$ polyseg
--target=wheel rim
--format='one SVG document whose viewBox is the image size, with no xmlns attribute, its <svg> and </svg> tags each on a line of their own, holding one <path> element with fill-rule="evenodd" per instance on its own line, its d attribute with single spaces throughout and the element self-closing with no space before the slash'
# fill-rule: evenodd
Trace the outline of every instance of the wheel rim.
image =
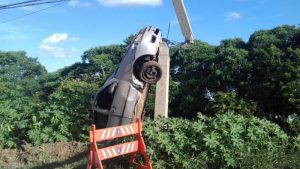
<svg viewBox="0 0 300 169">
<path fill-rule="evenodd" d="M 150 63 L 144 64 L 142 68 L 140 76 L 142 78 L 140 79 L 147 83 L 155 83 L 160 79 L 161 75 L 161 69 L 157 64 L 157 62 L 152 63 L 150 60 Z"/>
</svg>

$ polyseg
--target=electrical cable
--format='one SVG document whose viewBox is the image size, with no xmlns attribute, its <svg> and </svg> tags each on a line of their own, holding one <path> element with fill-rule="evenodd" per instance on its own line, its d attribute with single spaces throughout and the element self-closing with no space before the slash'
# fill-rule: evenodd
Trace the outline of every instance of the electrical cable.
<svg viewBox="0 0 300 169">
<path fill-rule="evenodd" d="M 49 6 L 45 8 L 43 8 L 39 10 L 32 12 L 28 13 L 24 15 L 19 16 L 6 20 L 2 22 L 0 22 L 0 25 L 10 22 L 11 22 L 18 19 L 28 16 L 33 14 L 38 13 L 40 12 L 56 6 L 57 6 L 61 5 L 65 2 L 67 1 L 62 1 L 62 2 Z"/>
<path fill-rule="evenodd" d="M 35 3 L 30 2 L 31 3 L 26 3 L 24 2 L 20 4 L 14 5 L 8 5 L 0 6 L 0 10 L 10 9 L 15 8 L 19 8 L 21 7 L 32 6 L 45 4 L 54 3 L 58 3 L 64 1 L 69 1 L 67 0 L 57 0 L 51 1 L 39 2 L 37 2 L 42 0 L 40 0 L 36 1 L 34 1 Z M 28 2 L 30 1 L 26 1 Z"/>
<path fill-rule="evenodd" d="M 9 4 L 4 5 L 0 5 L 0 8 L 5 7 L 16 5 L 18 5 L 30 3 L 35 2 L 42 1 L 44 0 L 29 0 L 31 1 L 26 1 L 20 2 Z"/>
</svg>

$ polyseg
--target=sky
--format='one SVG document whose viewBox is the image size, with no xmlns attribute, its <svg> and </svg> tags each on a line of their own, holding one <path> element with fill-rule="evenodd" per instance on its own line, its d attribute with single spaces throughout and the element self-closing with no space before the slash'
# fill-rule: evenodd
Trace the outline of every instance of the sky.
<svg viewBox="0 0 300 169">
<path fill-rule="evenodd" d="M 0 51 L 25 51 L 29 57 L 37 58 L 40 63 L 44 65 L 50 73 L 64 67 L 81 61 L 81 56 L 83 52 L 93 47 L 124 43 L 123 40 L 130 35 L 136 33 L 142 28 L 149 26 L 154 26 L 161 29 L 164 37 L 167 36 L 169 22 L 170 28 L 169 39 L 179 42 L 184 41 L 171 0 L 72 0 L 43 11 L 11 21 L 11 19 L 48 7 L 49 5 L 30 7 L 26 7 L 15 9 L 0 10 Z M 255 31 L 263 29 L 271 29 L 280 25 L 286 24 L 299 26 L 300 22 L 300 0 L 184 0 L 185 5 L 191 24 L 193 32 L 196 38 L 214 45 L 218 45 L 222 39 L 239 37 L 246 41 L 248 41 L 250 35 Z M 0 0 L 0 5 L 23 1 L 25 0 Z"/>
</svg>

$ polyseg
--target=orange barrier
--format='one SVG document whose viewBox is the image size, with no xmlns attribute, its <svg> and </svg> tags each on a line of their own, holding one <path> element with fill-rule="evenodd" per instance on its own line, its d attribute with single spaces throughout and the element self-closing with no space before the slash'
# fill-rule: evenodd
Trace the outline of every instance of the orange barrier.
<svg viewBox="0 0 300 169">
<path fill-rule="evenodd" d="M 146 147 L 142 135 L 142 125 L 139 119 L 137 119 L 137 123 L 126 125 L 108 128 L 96 130 L 95 124 L 91 126 L 90 135 L 90 146 L 91 144 L 90 153 L 88 164 L 88 169 L 92 169 L 92 166 L 96 167 L 100 169 L 103 169 L 102 161 L 105 160 L 127 154 L 132 154 L 129 163 L 129 169 L 133 164 L 138 169 L 153 169 L 149 158 L 146 152 Z M 97 142 L 119 138 L 131 135 L 136 135 L 136 140 L 134 141 L 116 145 L 99 149 L 98 150 Z M 135 160 L 137 154 L 141 154 L 144 158 L 146 163 L 146 165 L 138 164 Z"/>
</svg>

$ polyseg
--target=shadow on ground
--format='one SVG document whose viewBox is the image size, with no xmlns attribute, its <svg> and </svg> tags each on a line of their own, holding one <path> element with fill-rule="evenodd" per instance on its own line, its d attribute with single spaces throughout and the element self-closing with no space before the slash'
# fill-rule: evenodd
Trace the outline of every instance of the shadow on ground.
<svg viewBox="0 0 300 169">
<path fill-rule="evenodd" d="M 52 162 L 52 163 L 43 164 L 39 166 L 32 167 L 31 169 L 51 169 L 64 168 L 81 169 L 86 168 L 87 161 L 88 157 L 88 151 L 85 151 L 65 160 L 61 161 Z"/>
</svg>

